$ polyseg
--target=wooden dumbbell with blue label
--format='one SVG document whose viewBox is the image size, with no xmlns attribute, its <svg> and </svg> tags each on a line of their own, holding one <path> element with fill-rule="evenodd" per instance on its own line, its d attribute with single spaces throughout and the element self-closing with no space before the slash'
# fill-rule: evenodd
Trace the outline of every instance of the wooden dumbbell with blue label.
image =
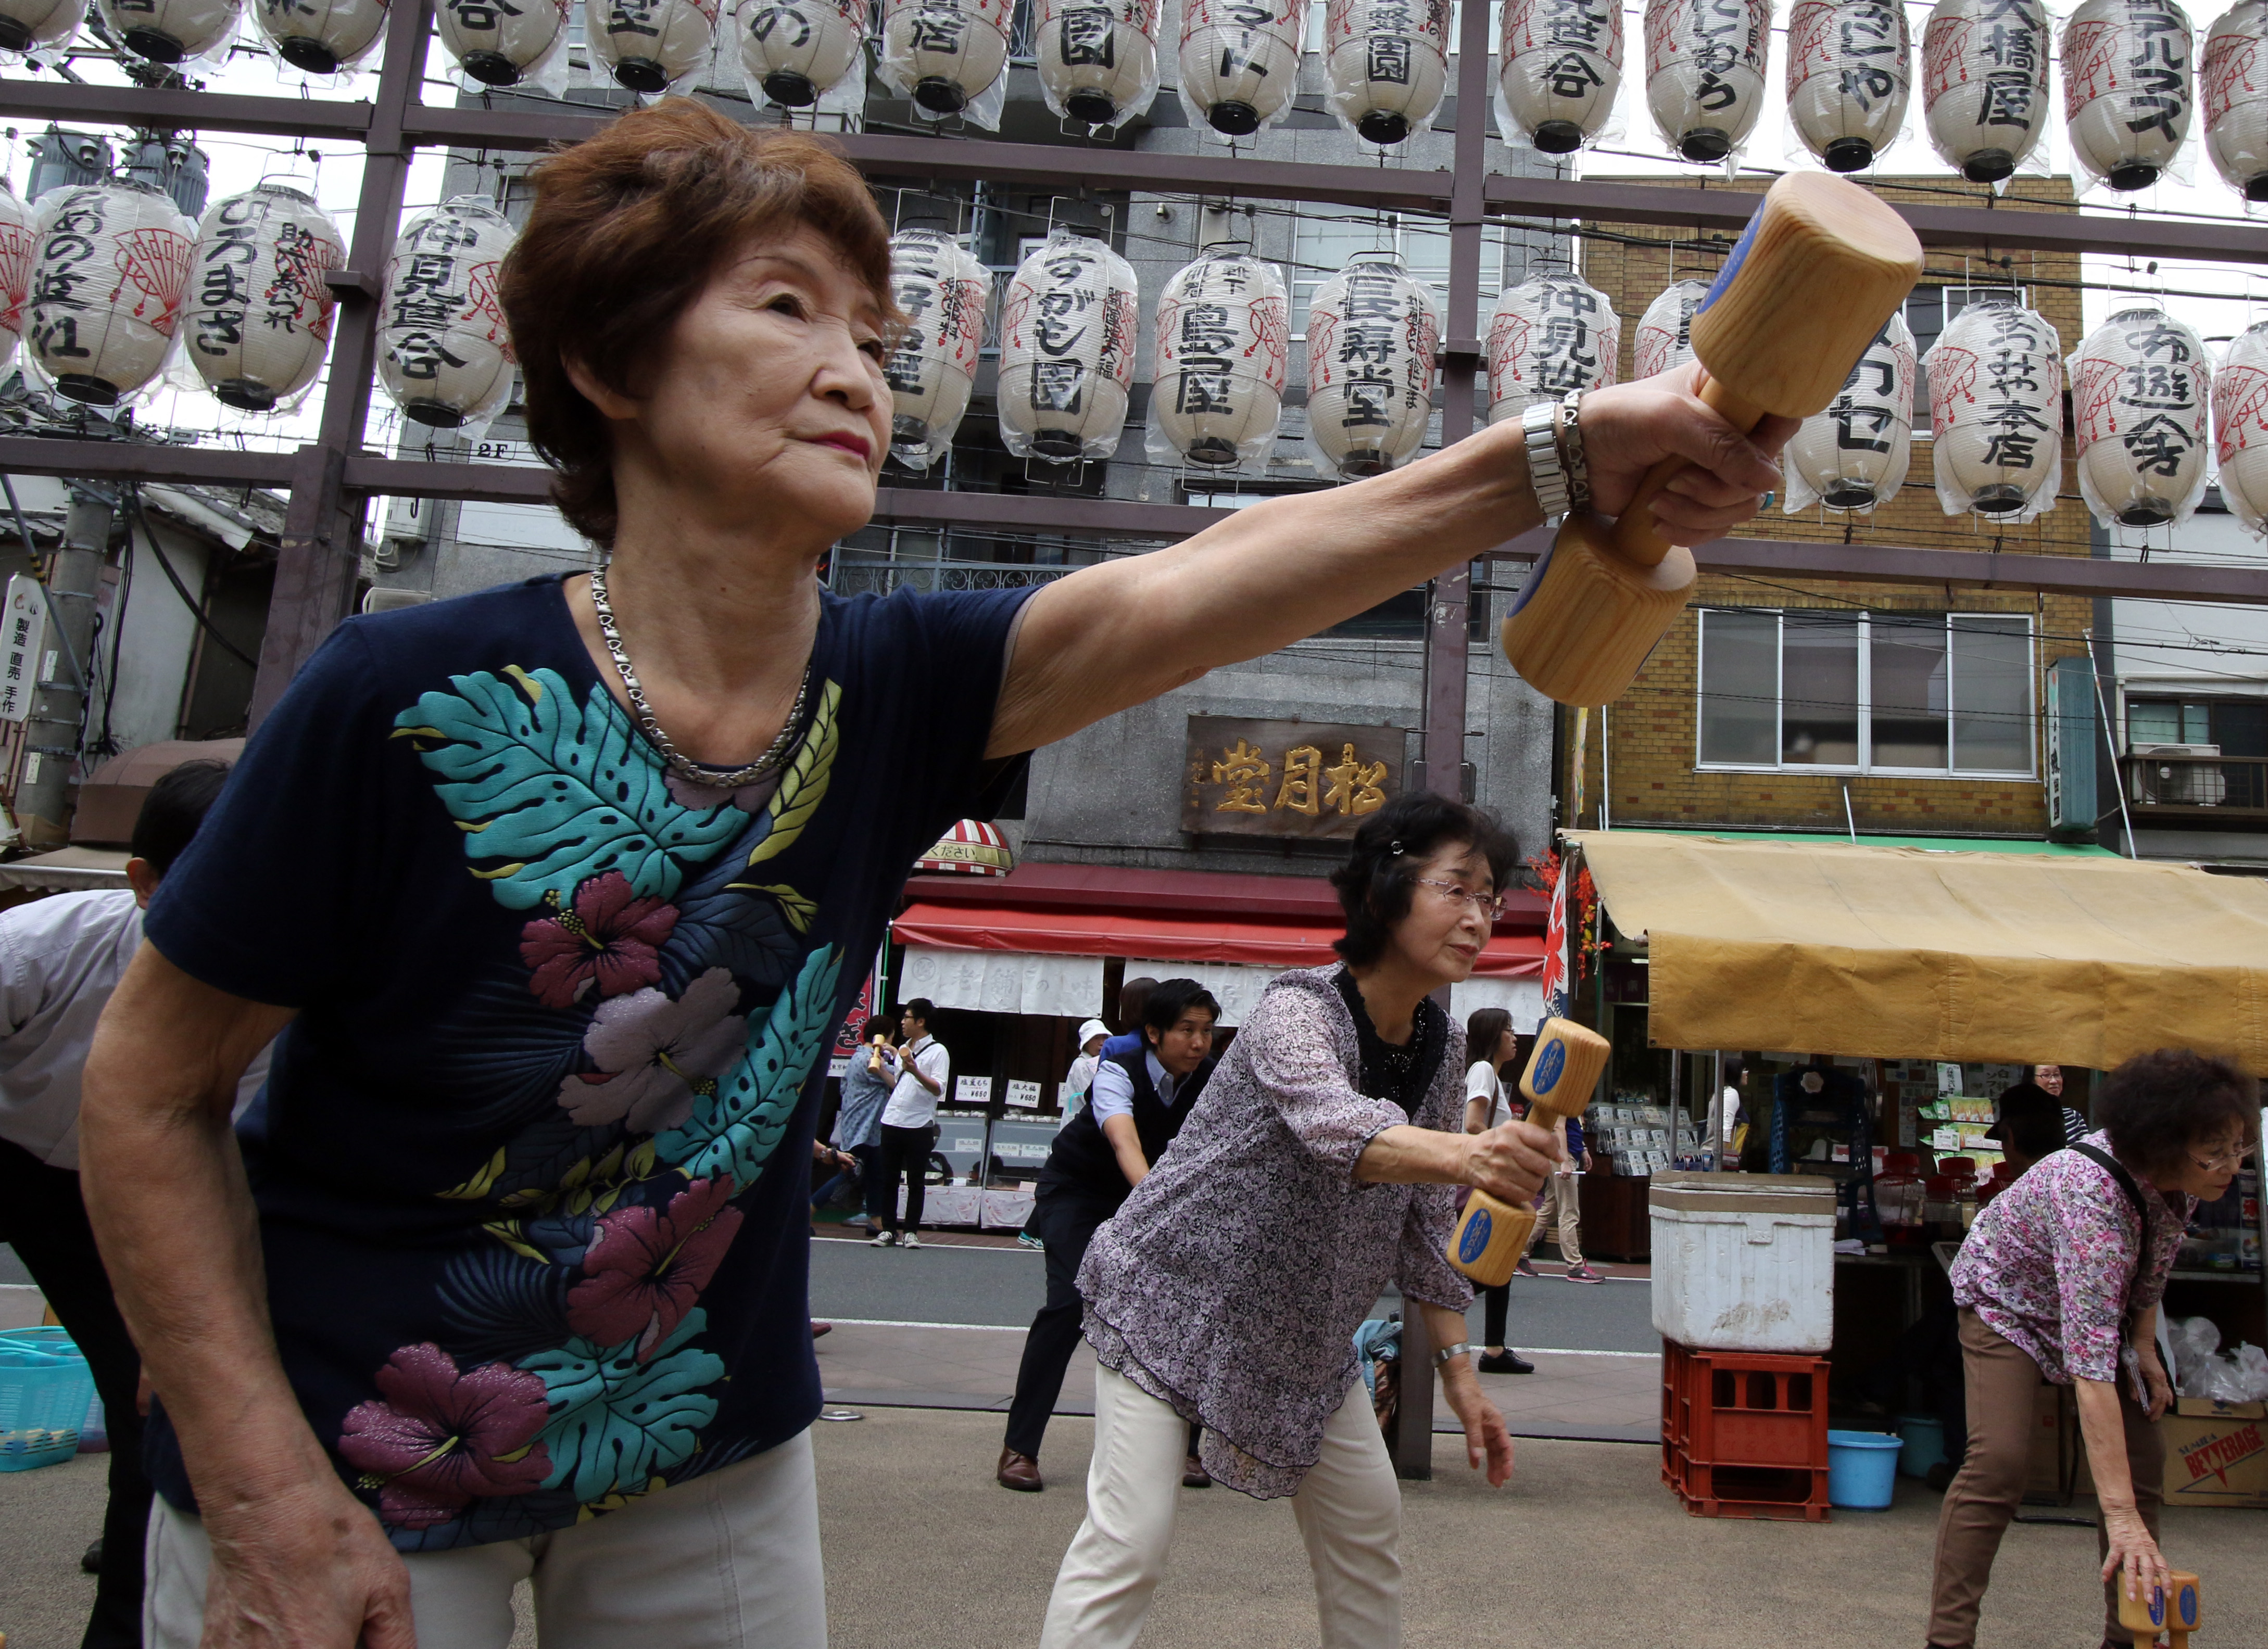
<svg viewBox="0 0 2268 1649">
<path fill-rule="evenodd" d="M 1600 1034 L 1571 1020 L 1556 1018 L 1544 1021 L 1518 1088 L 1528 1102 L 1528 1121 L 1550 1130 L 1586 1110 L 1610 1052 L 1610 1044 Z M 1498 1286 L 1509 1280 L 1527 1248 L 1536 1219 L 1534 1208 L 1507 1204 L 1476 1189 L 1472 1191 L 1447 1245 L 1447 1258 L 1461 1271 L 1483 1286 Z"/>
<path fill-rule="evenodd" d="M 2118 1589 L 2119 1623 L 2132 1631 L 2136 1645 L 2154 1645 L 2161 1633 L 2169 1634 L 2174 1649 L 2187 1649 L 2191 1634 L 2198 1631 L 2200 1623 L 2199 1579 L 2192 1572 L 2170 1571 L 2168 1587 L 2151 1586 L 2141 1597 L 2128 1596 L 2122 1574 L 2112 1579 Z"/>
</svg>

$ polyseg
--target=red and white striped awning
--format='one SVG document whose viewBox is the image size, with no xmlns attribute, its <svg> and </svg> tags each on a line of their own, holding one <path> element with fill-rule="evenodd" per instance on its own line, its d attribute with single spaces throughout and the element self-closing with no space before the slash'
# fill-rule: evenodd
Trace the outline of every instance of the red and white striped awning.
<svg viewBox="0 0 2268 1649">
<path fill-rule="evenodd" d="M 914 864 L 914 872 L 955 872 L 985 876 L 1005 876 L 1014 866 L 1014 858 L 1001 833 L 992 824 L 964 818 Z"/>
</svg>

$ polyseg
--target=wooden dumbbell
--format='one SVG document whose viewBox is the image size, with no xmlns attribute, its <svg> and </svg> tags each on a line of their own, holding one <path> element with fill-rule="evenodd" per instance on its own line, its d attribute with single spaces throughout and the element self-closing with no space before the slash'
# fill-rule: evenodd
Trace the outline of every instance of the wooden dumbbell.
<svg viewBox="0 0 2268 1649">
<path fill-rule="evenodd" d="M 2161 1589 L 2154 1586 L 2141 1597 L 2128 1596 L 2122 1574 L 2114 1574 L 2112 1584 L 2117 1587 L 2120 1623 L 2134 1633 L 2137 1645 L 2154 1645 L 2161 1632 L 2169 1634 L 2174 1649 L 2187 1649 L 2191 1634 L 2198 1631 L 2200 1623 L 2198 1579 L 2193 1572 L 2169 1571 L 2169 1586 Z"/>
<path fill-rule="evenodd" d="M 1768 414 L 1804 418 L 1826 409 L 1922 272 L 1922 247 L 1904 219 L 1867 190 L 1824 173 L 1790 172 L 1773 183 L 1691 320 L 1690 341 L 1706 375 L 1700 396 L 1736 428 L 1751 431 Z M 1572 705 L 1603 704 L 1618 698 L 1685 604 L 1697 576 L 1692 556 L 1661 536 L 1649 503 L 1685 465 L 1673 457 L 1653 467 L 1618 521 L 1587 512 L 1569 514 L 1502 625 L 1503 651 L 1524 679 L 1550 698 Z"/>
<path fill-rule="evenodd" d="M 1607 1039 L 1572 1020 L 1556 1018 L 1544 1021 L 1518 1088 L 1529 1103 L 1528 1120 L 1549 1130 L 1584 1112 L 1611 1049 Z M 1451 1263 L 1478 1284 L 1493 1287 L 1507 1282 L 1527 1248 L 1536 1218 L 1533 1207 L 1509 1205 L 1478 1189 L 1473 1189 L 1446 1249 Z"/>
</svg>

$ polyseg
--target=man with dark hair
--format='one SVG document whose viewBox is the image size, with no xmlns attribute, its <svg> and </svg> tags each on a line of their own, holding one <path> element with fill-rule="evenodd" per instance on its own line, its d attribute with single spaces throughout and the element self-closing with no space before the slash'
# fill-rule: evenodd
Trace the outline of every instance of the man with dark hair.
<svg viewBox="0 0 2268 1649">
<path fill-rule="evenodd" d="M 949 1052 L 929 1032 L 934 1005 L 924 997 L 905 1002 L 901 1010 L 902 1044 L 884 1050 L 883 1065 L 894 1084 L 880 1121 L 880 1227 L 869 1242 L 873 1246 L 921 1247 L 917 1233 L 924 1211 L 927 1162 L 936 1139 L 935 1112 L 951 1078 Z M 896 1193 L 902 1176 L 908 1186 L 902 1234 Z"/>
<path fill-rule="evenodd" d="M 152 785 L 132 830 L 126 888 L 58 894 L 0 912 L 0 1240 L 11 1244 L 94 1375 L 110 1443 L 109 1500 L 101 1538 L 87 1555 L 99 1577 L 95 1601 L 84 1637 L 85 1649 L 140 1645 L 144 1534 L 152 1491 L 143 1472 L 138 1358 L 118 1310 L 85 1211 L 77 1174 L 80 1077 L 97 1021 L 142 940 L 142 912 L 166 872 L 187 846 L 227 779 L 226 763 L 195 760 L 168 771 Z M 239 1085 L 239 1108 L 265 1081 L 264 1053 Z"/>
<path fill-rule="evenodd" d="M 1083 1305 L 1075 1285 L 1078 1270 L 1094 1231 L 1117 1210 L 1175 1137 L 1217 1064 L 1211 1050 L 1219 1004 L 1196 980 L 1176 977 L 1154 985 L 1144 1005 L 1139 1048 L 1105 1052 L 1094 1077 L 1090 1104 L 1062 1128 L 1042 1170 L 1028 1226 L 1044 1243 L 1049 1294 L 1027 1336 L 996 1477 L 1004 1487 L 1028 1492 L 1043 1489 L 1036 1458 L 1071 1358 L 1080 1338 Z M 1183 1477 L 1193 1487 L 1211 1481 L 1193 1457 Z"/>
</svg>

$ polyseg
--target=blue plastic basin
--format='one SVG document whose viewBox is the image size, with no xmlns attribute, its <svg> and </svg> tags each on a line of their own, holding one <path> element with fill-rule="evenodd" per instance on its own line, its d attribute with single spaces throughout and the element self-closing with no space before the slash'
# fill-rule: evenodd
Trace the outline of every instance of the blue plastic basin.
<svg viewBox="0 0 2268 1649">
<path fill-rule="evenodd" d="M 1904 1445 L 1899 1437 L 1879 1432 L 1832 1430 L 1829 1431 L 1829 1496 L 1831 1506 L 1855 1509 L 1883 1509 L 1891 1505 L 1899 1455 Z"/>
<path fill-rule="evenodd" d="M 1924 1479 L 1932 1467 L 1946 1460 L 1942 1422 L 1934 1416 L 1906 1415 L 1898 1417 L 1897 1430 L 1904 1445 L 1897 1467 L 1902 1476 Z"/>
</svg>

